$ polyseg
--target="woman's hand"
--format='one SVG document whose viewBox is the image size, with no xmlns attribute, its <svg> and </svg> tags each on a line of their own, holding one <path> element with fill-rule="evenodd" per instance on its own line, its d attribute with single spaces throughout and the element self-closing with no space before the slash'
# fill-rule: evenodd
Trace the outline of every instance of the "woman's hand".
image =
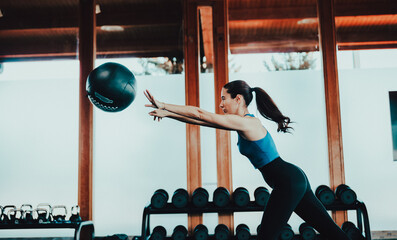
<svg viewBox="0 0 397 240">
<path fill-rule="evenodd" d="M 159 122 L 163 117 L 166 117 L 169 112 L 165 110 L 160 109 L 156 109 L 151 112 L 149 112 L 149 115 L 154 117 L 154 122 L 156 119 L 157 118 Z"/>
<path fill-rule="evenodd" d="M 165 109 L 165 105 L 164 103 L 157 100 L 152 96 L 148 90 L 147 90 L 143 92 L 145 93 L 144 94 L 148 100 L 149 100 L 151 104 L 145 104 L 145 107 L 151 107 L 159 109 Z"/>
</svg>

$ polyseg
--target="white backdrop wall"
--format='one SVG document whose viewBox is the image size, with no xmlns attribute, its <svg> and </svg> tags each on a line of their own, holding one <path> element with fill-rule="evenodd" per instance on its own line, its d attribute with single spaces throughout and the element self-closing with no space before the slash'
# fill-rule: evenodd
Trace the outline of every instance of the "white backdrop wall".
<svg viewBox="0 0 397 240">
<path fill-rule="evenodd" d="M 360 70 L 348 70 L 341 72 L 339 76 L 340 84 L 342 127 L 343 143 L 346 183 L 357 192 L 358 197 L 367 205 L 372 230 L 397 230 L 397 205 L 395 200 L 397 199 L 397 161 L 393 161 L 393 151 L 389 96 L 389 91 L 397 91 L 397 72 L 396 68 L 376 70 L 372 69 Z M 354 219 L 354 216 L 349 216 L 349 219 Z"/>
<path fill-rule="evenodd" d="M 143 209 L 156 189 L 163 188 L 171 195 L 179 187 L 186 188 L 186 140 L 185 125 L 168 119 L 156 123 L 146 114 L 150 111 L 143 106 L 146 101 L 142 93 L 147 87 L 161 100 L 177 104 L 184 104 L 184 75 L 138 77 L 138 95 L 132 105 L 122 112 L 113 114 L 94 109 L 94 219 L 97 236 L 124 232 L 130 235 L 140 235 Z M 78 97 L 78 78 L 60 79 L 48 78 L 0 80 L 0 158 L 2 173 L 0 177 L 1 200 L 0 205 L 29 203 L 36 205 L 41 202 L 71 206 L 77 203 Z M 392 157 L 391 131 L 388 92 L 397 90 L 397 83 L 394 78 L 397 74 L 395 69 L 349 70 L 339 72 L 340 83 L 343 138 L 347 184 L 357 191 L 358 195 L 368 206 L 372 230 L 397 230 L 394 200 L 397 196 L 394 185 L 396 181 L 396 164 Z M 243 79 L 253 86 L 262 87 L 271 95 L 281 110 L 295 122 L 293 135 L 277 133 L 275 124 L 262 118 L 264 124 L 274 138 L 281 156 L 286 160 L 296 164 L 306 171 L 314 190 L 319 184 L 329 184 L 323 79 L 321 71 L 291 71 L 247 74 L 230 74 L 230 79 Z M 243 185 L 249 190 L 252 198 L 256 187 L 266 185 L 259 172 L 252 167 L 247 159 L 239 154 L 236 146 L 237 134 L 232 132 L 231 136 L 234 189 Z M 203 184 L 211 194 L 216 187 L 215 130 L 202 128 L 201 134 L 203 178 Z M 203 108 L 214 112 L 213 75 L 200 75 L 200 101 Z M 27 230 L 15 232 L 0 230 L 0 237 L 11 236 L 73 236 L 70 231 L 42 231 Z M 150 226 L 165 225 L 169 233 L 176 224 L 187 224 L 186 214 L 181 214 L 177 217 L 168 215 L 154 216 Z M 255 232 L 261 218 L 261 213 L 240 213 L 235 215 L 235 225 L 244 222 Z M 207 213 L 204 220 L 212 233 L 216 223 L 216 215 Z M 290 222 L 295 230 L 302 221 L 294 215 Z M 249 111 L 258 116 L 254 102 Z M 360 168 L 355 167 L 359 162 Z"/>
</svg>

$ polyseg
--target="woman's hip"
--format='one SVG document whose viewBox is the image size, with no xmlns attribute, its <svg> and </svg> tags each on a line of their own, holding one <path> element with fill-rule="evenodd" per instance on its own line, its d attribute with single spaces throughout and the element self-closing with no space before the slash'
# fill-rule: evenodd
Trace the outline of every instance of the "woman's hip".
<svg viewBox="0 0 397 240">
<path fill-rule="evenodd" d="M 307 178 L 303 170 L 295 165 L 285 161 L 279 157 L 274 160 L 259 169 L 268 185 L 273 188 L 277 186 L 283 186 L 302 185 L 309 186 Z"/>
</svg>

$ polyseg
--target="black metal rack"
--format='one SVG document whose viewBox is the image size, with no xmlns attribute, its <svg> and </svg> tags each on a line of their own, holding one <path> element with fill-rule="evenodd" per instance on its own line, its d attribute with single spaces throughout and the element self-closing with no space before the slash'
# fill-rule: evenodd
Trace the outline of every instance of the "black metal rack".
<svg viewBox="0 0 397 240">
<path fill-rule="evenodd" d="M 153 208 L 150 204 L 144 208 L 143 212 L 142 225 L 142 229 L 141 236 L 135 239 L 147 240 L 150 235 L 150 215 L 155 214 L 178 214 L 211 213 L 223 213 L 246 212 L 251 212 L 264 211 L 263 207 L 258 206 L 254 201 L 250 201 L 247 206 L 243 207 L 239 207 L 232 204 L 232 203 L 225 207 L 217 207 L 213 202 L 209 202 L 205 207 L 201 208 L 196 207 L 189 203 L 188 207 L 182 208 L 177 208 L 171 203 L 167 203 L 165 207 L 160 209 Z M 360 231 L 365 234 L 365 240 L 371 240 L 371 235 L 369 223 L 368 213 L 365 204 L 361 201 L 357 200 L 357 201 L 350 205 L 346 205 L 337 200 L 331 205 L 325 206 L 327 210 L 335 211 L 354 210 L 356 211 L 357 219 L 357 226 Z M 209 235 L 209 240 L 214 239 L 214 236 Z M 190 235 L 187 239 L 194 239 Z M 252 239 L 256 239 L 256 236 L 252 236 Z M 171 239 L 169 236 L 165 239 Z M 300 235 L 296 235 L 296 240 L 298 236 Z"/>
<path fill-rule="evenodd" d="M 66 228 L 75 229 L 74 238 L 74 240 L 81 240 L 79 239 L 89 240 L 94 238 L 94 225 L 92 221 L 74 222 L 68 221 L 64 221 L 66 222 L 62 222 L 36 223 L 28 223 L 10 224 L 4 223 L 0 224 L 0 230 L 3 229 L 10 229 L 8 230 L 17 229 L 57 229 Z"/>
</svg>

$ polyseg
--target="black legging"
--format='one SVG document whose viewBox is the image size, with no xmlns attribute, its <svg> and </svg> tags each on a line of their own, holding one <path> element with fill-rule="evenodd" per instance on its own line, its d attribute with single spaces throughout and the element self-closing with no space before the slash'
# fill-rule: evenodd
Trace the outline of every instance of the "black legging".
<svg viewBox="0 0 397 240">
<path fill-rule="evenodd" d="M 293 211 L 306 222 L 312 226 L 320 233 L 322 237 L 331 240 L 351 240 L 332 219 L 320 201 L 314 195 L 307 178 L 303 171 L 295 165 L 284 161 L 280 157 L 259 169 L 268 185 L 273 188 L 268 203 L 264 212 L 257 240 L 278 240 L 282 227 L 286 225 Z"/>
</svg>

